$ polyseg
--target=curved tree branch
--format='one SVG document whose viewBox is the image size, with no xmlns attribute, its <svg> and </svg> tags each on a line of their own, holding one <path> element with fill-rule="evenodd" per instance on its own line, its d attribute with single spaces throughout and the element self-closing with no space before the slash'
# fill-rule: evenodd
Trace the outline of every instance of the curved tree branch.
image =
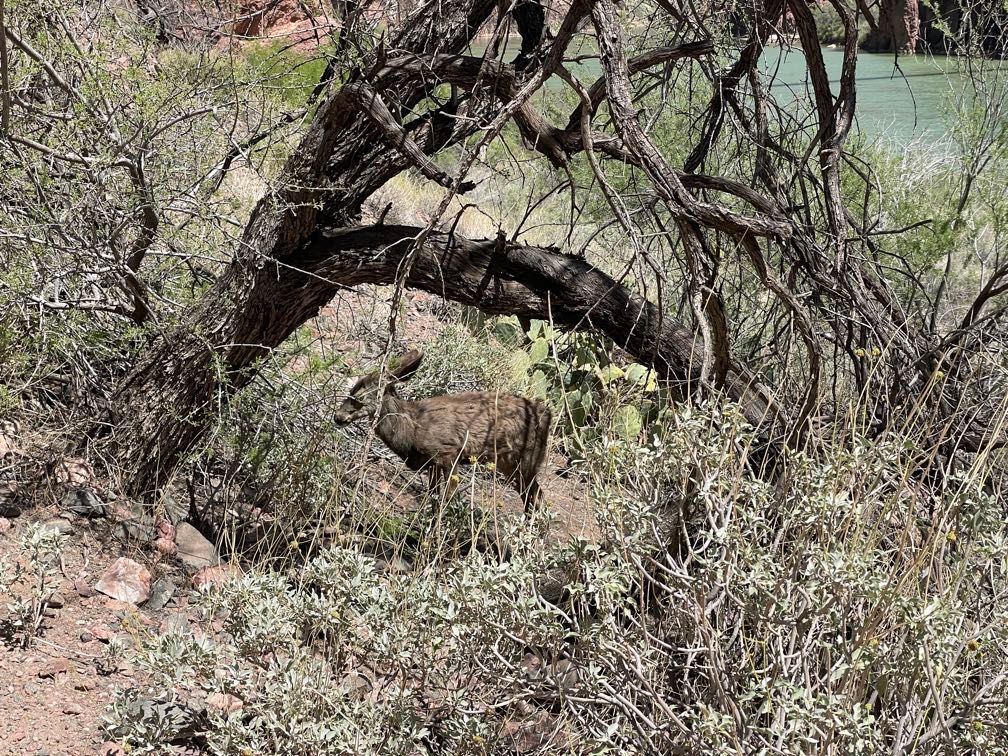
<svg viewBox="0 0 1008 756">
<path fill-rule="evenodd" d="M 560 253 L 554 249 L 492 239 L 470 240 L 440 231 L 426 234 L 418 249 L 416 243 L 426 229 L 411 226 L 377 225 L 319 230 L 302 250 L 306 260 L 315 261 L 317 274 L 346 286 L 394 283 L 403 262 L 411 253 L 414 257 L 404 285 L 478 308 L 489 314 L 514 314 L 520 317 L 551 319 L 555 324 L 572 329 L 600 331 L 643 364 L 650 365 L 687 394 L 700 384 L 704 348 L 696 333 L 580 257 Z M 762 428 L 774 423 L 781 414 L 773 399 L 743 364 L 730 362 L 724 391 L 741 405 L 751 424 Z"/>
</svg>

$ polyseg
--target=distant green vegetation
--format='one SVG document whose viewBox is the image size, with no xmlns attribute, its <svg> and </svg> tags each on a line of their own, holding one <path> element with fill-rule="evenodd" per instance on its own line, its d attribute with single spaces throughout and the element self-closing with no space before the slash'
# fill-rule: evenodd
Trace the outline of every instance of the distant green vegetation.
<svg viewBox="0 0 1008 756">
<path fill-rule="evenodd" d="M 846 29 L 840 16 L 831 3 L 814 3 L 811 10 L 816 23 L 819 41 L 825 45 L 843 45 L 846 40 Z M 862 14 L 858 13 L 857 18 L 857 42 L 860 47 L 871 29 Z"/>
<path fill-rule="evenodd" d="M 318 83 L 326 66 L 325 47 L 314 50 L 303 52 L 285 43 L 275 42 L 268 44 L 251 43 L 242 47 L 241 55 L 252 70 L 262 78 L 264 90 L 270 93 L 291 108 L 301 107 Z"/>
</svg>

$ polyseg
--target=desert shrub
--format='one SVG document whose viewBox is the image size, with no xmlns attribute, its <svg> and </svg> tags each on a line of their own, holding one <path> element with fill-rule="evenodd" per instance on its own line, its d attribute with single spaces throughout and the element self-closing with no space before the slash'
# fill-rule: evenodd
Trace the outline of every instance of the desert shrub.
<svg viewBox="0 0 1008 756">
<path fill-rule="evenodd" d="M 501 564 L 475 553 L 452 562 L 418 560 L 411 572 L 382 573 L 371 558 L 344 547 L 324 551 L 297 577 L 253 573 L 201 595 L 202 610 L 224 620 L 223 631 L 211 640 L 178 630 L 146 639 L 142 663 L 155 677 L 149 697 L 189 708 L 208 701 L 203 732 L 213 753 L 260 752 L 262 748 L 292 753 L 495 753 L 518 747 L 536 753 L 774 752 L 872 753 L 913 748 L 916 753 L 1003 752 L 1008 746 L 999 724 L 1008 671 L 1003 652 L 1008 616 L 1003 570 L 1008 554 L 1001 500 L 984 490 L 978 469 L 960 473 L 936 497 L 914 482 L 914 463 L 923 449 L 915 438 L 868 445 L 857 438 L 822 455 L 792 454 L 782 479 L 774 486 L 751 473 L 747 461 L 751 433 L 736 408 L 726 406 L 679 411 L 663 436 L 645 445 L 614 438 L 591 446 L 592 511 L 605 535 L 597 545 L 578 541 L 549 546 L 528 527 L 509 530 L 512 558 Z M 159 747 L 123 704 L 112 712 L 113 729 L 142 752 Z M 559 568 L 566 588 L 558 594 L 548 588 Z M 221 693 L 235 705 L 220 709 Z"/>
<path fill-rule="evenodd" d="M 669 403 L 660 390 L 655 371 L 620 356 L 620 351 L 609 340 L 590 333 L 560 332 L 544 321 L 533 319 L 527 332 L 514 317 L 498 318 L 492 328 L 495 338 L 512 350 L 510 359 L 513 372 L 523 378 L 523 390 L 529 395 L 546 400 L 553 409 L 557 428 L 569 453 L 582 458 L 593 445 L 608 435 L 631 442 L 652 436 L 667 415 Z"/>
<path fill-rule="evenodd" d="M 60 586 L 59 565 L 62 535 L 56 528 L 36 523 L 25 527 L 21 532 L 17 550 L 0 559 L 0 591 L 4 598 L 3 612 L 0 616 L 0 641 L 15 641 L 24 646 L 31 645 L 42 631 L 49 605 Z"/>
<path fill-rule="evenodd" d="M 467 391 L 488 390 L 512 391 L 520 387 L 524 374 L 513 365 L 509 351 L 501 344 L 486 337 L 486 333 L 477 328 L 475 332 L 461 323 L 449 322 L 440 328 L 434 338 L 423 345 L 424 358 L 418 373 L 405 388 L 408 393 L 420 396 Z"/>
</svg>

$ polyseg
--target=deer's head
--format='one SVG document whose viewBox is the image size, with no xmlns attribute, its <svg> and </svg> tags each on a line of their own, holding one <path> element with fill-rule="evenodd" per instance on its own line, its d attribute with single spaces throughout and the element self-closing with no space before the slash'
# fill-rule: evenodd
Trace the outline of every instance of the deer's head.
<svg viewBox="0 0 1008 756">
<path fill-rule="evenodd" d="M 395 395 L 395 386 L 398 382 L 407 380 L 415 374 L 420 364 L 423 354 L 416 350 L 412 350 L 401 356 L 396 366 L 388 371 L 382 384 L 380 372 L 376 370 L 351 379 L 348 385 L 346 398 L 334 414 L 334 420 L 339 425 L 345 425 L 366 418 L 372 421 L 381 407 L 381 399 L 387 394 Z"/>
</svg>

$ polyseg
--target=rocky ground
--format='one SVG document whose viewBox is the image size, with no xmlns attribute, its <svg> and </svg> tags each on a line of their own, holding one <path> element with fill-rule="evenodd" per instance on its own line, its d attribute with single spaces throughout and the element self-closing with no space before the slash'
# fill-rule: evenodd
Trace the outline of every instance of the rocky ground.
<svg viewBox="0 0 1008 756">
<path fill-rule="evenodd" d="M 10 575 L 18 565 L 28 570 L 28 578 L 15 583 L 4 597 L 4 604 L 21 598 L 30 602 L 39 584 L 21 539 L 34 522 L 62 534 L 60 556 L 46 580 L 38 627 L 31 633 L 9 624 L 0 628 L 0 712 L 0 754 L 116 754 L 125 752 L 104 733 L 102 715 L 116 690 L 144 683 L 133 659 L 139 637 L 144 633 L 166 629 L 172 623 L 196 621 L 189 607 L 189 595 L 200 583 L 218 578 L 230 568 L 217 566 L 216 549 L 193 528 L 184 524 L 173 530 L 161 524 L 158 538 L 172 538 L 179 553 L 171 557 L 129 536 L 141 523 L 98 515 L 102 502 L 87 489 L 70 490 L 61 505 L 0 519 L 0 563 Z"/>
<path fill-rule="evenodd" d="M 219 628 L 200 626 L 194 606 L 198 586 L 225 578 L 239 569 L 220 561 L 216 547 L 184 520 L 173 525 L 167 517 L 149 518 L 108 502 L 84 484 L 87 474 L 64 476 L 64 495 L 57 505 L 14 512 L 0 518 L 0 575 L 12 576 L 20 566 L 24 576 L 5 591 L 0 609 L 0 619 L 8 615 L 8 604 L 41 596 L 35 630 L 26 633 L 22 627 L 0 621 L 0 712 L 0 754 L 68 755 L 128 753 L 105 729 L 103 715 L 118 689 L 144 686 L 145 678 L 134 662 L 141 637 L 151 632 L 162 632 L 179 622 L 194 626 L 211 635 Z M 551 541 L 578 535 L 594 540 L 593 518 L 584 516 L 584 492 L 575 490 L 574 482 L 550 472 L 543 481 L 546 498 L 557 515 Z M 48 533 L 60 533 L 60 555 L 44 578 L 38 577 L 23 538 L 38 524 Z M 520 516 L 521 502 L 509 489 L 500 509 L 505 516 Z M 375 484 L 396 499 L 410 496 L 392 477 Z M 16 440 L 0 433 L 0 441 L 16 449 Z"/>
</svg>

